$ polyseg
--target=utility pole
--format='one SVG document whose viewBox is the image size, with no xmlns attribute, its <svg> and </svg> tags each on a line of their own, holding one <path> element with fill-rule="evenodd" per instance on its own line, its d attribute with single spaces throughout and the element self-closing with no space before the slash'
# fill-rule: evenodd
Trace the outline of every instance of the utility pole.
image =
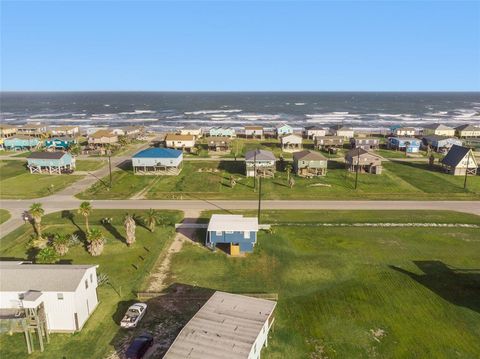
<svg viewBox="0 0 480 359">
<path fill-rule="evenodd" d="M 467 182 L 468 170 L 470 155 L 470 149 L 467 154 L 467 162 L 465 171 L 464 186 L 463 185 L 464 191 L 467 187 Z"/>
<path fill-rule="evenodd" d="M 357 163 L 356 170 L 355 185 L 355 189 L 357 189 L 358 181 L 358 177 L 360 165 L 360 152 L 358 148 L 357 149 Z"/>
<path fill-rule="evenodd" d="M 111 152 L 110 149 L 108 153 L 109 167 L 109 186 L 111 190 L 112 187 L 112 176 L 111 159 Z"/>
<path fill-rule="evenodd" d="M 260 223 L 261 204 L 261 198 L 262 194 L 261 190 L 262 180 L 262 176 L 260 176 L 259 179 L 259 187 L 258 204 L 258 213 L 257 215 L 258 219 L 258 223 Z"/>
<path fill-rule="evenodd" d="M 255 149 L 254 156 L 254 193 L 256 190 L 256 151 Z"/>
</svg>

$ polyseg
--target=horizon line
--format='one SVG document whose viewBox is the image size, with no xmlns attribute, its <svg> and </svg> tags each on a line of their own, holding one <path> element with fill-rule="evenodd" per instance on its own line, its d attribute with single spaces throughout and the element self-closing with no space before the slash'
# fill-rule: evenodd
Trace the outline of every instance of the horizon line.
<svg viewBox="0 0 480 359">
<path fill-rule="evenodd" d="M 121 93 L 131 92 L 154 93 L 480 93 L 480 90 L 0 90 L 0 93 L 96 93 L 110 93 L 114 92 Z"/>
</svg>

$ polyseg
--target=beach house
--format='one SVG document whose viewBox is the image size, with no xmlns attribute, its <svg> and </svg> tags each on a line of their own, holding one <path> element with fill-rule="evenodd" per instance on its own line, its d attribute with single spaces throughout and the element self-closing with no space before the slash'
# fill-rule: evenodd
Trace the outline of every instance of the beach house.
<svg viewBox="0 0 480 359">
<path fill-rule="evenodd" d="M 6 138 L 14 136 L 17 132 L 17 127 L 9 125 L 4 124 L 0 124 L 0 137 L 2 138 Z"/>
<path fill-rule="evenodd" d="M 380 142 L 378 138 L 350 138 L 350 142 L 351 148 L 361 148 L 368 151 L 371 150 L 377 149 L 379 148 L 379 144 Z"/>
<path fill-rule="evenodd" d="M 248 151 L 245 155 L 246 173 L 247 177 L 259 176 L 264 177 L 274 177 L 276 170 L 276 159 L 274 155 L 271 151 L 257 149 Z"/>
<path fill-rule="evenodd" d="M 331 149 L 342 148 L 344 143 L 344 139 L 343 137 L 335 136 L 316 136 L 314 140 L 314 145 L 315 149 L 320 150 L 329 150 Z"/>
<path fill-rule="evenodd" d="M 46 323 L 47 332 L 75 332 L 80 331 L 97 306 L 98 302 L 97 293 L 97 280 L 96 265 L 42 264 L 33 264 L 29 262 L 15 261 L 0 261 L 0 311 L 2 318 L 10 314 L 11 320 L 26 321 L 33 326 L 42 321 Z"/>
<path fill-rule="evenodd" d="M 418 153 L 420 148 L 421 142 L 420 140 L 415 138 L 409 137 L 389 137 L 387 143 L 387 148 L 390 149 L 395 150 L 404 151 L 407 153 Z"/>
<path fill-rule="evenodd" d="M 70 153 L 64 152 L 32 152 L 27 158 L 27 166 L 32 174 L 56 174 L 71 173 L 75 168 L 75 159 Z"/>
<path fill-rule="evenodd" d="M 411 137 L 415 136 L 416 132 L 415 128 L 411 127 L 398 127 L 393 130 L 393 133 L 395 137 Z"/>
<path fill-rule="evenodd" d="M 221 152 L 225 152 L 229 150 L 230 148 L 231 143 L 231 139 L 228 137 L 213 137 L 208 139 L 207 144 L 209 152 L 210 151 Z"/>
<path fill-rule="evenodd" d="M 21 135 L 25 135 L 37 137 L 40 137 L 47 134 L 47 126 L 42 124 L 34 124 L 28 123 L 26 124 L 18 127 L 17 130 L 17 134 Z"/>
<path fill-rule="evenodd" d="M 44 143 L 44 147 L 48 149 L 61 150 L 65 150 L 69 149 L 72 145 L 76 144 L 76 142 L 75 138 L 71 137 L 63 136 L 59 136 L 57 137 L 53 137 L 45 140 Z"/>
<path fill-rule="evenodd" d="M 4 139 L 4 145 L 5 149 L 14 151 L 19 150 L 30 150 L 35 148 L 39 146 L 40 142 L 38 138 L 24 135 L 15 135 Z"/>
<path fill-rule="evenodd" d="M 257 234 L 259 227 L 257 217 L 244 217 L 243 215 L 221 214 L 213 214 L 208 225 L 206 237 L 206 246 L 213 249 L 219 244 L 226 245 L 228 246 L 229 253 L 232 255 L 236 255 L 247 252 L 252 252 L 257 239 Z"/>
<path fill-rule="evenodd" d="M 382 157 L 369 152 L 361 148 L 357 148 L 351 150 L 346 153 L 345 158 L 345 163 L 347 171 L 356 172 L 357 170 L 361 173 L 381 174 L 382 170 Z"/>
<path fill-rule="evenodd" d="M 109 145 L 113 145 L 118 143 L 118 135 L 113 132 L 112 130 L 106 129 L 100 129 L 93 133 L 88 136 L 88 143 L 89 147 L 93 148 L 104 147 Z"/>
<path fill-rule="evenodd" d="M 318 126 L 306 126 L 303 132 L 304 137 L 308 139 L 313 139 L 318 136 L 326 136 L 327 132 L 326 129 L 323 128 Z"/>
<path fill-rule="evenodd" d="M 62 126 L 50 127 L 50 132 L 52 136 L 60 136 L 62 137 L 66 136 L 73 137 L 80 135 L 80 131 L 78 126 L 70 126 L 66 125 L 68 126 Z"/>
<path fill-rule="evenodd" d="M 293 153 L 293 167 L 294 171 L 298 176 L 305 177 L 309 177 L 322 176 L 326 175 L 328 162 L 326 157 L 319 153 L 311 150 L 306 150 L 302 151 Z"/>
<path fill-rule="evenodd" d="M 437 152 L 442 153 L 446 153 L 453 145 L 462 146 L 463 142 L 459 139 L 454 137 L 450 137 L 435 135 L 431 135 L 422 137 L 422 143 L 424 147 L 432 149 Z"/>
<path fill-rule="evenodd" d="M 223 137 L 232 138 L 236 137 L 236 133 L 234 128 L 230 127 L 213 127 L 209 129 L 209 136 L 212 137 Z"/>
<path fill-rule="evenodd" d="M 469 148 L 465 147 L 456 145 L 452 145 L 450 149 L 447 154 L 441 161 L 442 166 L 445 172 L 449 173 L 453 175 L 477 175 L 478 164 L 473 151 Z"/>
<path fill-rule="evenodd" d="M 480 137 L 480 126 L 476 126 L 469 124 L 465 124 L 455 128 L 455 135 L 461 138 L 476 138 Z"/>
<path fill-rule="evenodd" d="M 186 136 L 194 136 L 196 140 L 197 139 L 201 138 L 203 133 L 201 128 L 184 128 L 179 131 L 180 136 L 181 135 Z"/>
<path fill-rule="evenodd" d="M 195 145 L 196 140 L 195 135 L 185 135 L 171 134 L 167 134 L 165 137 L 165 146 L 169 148 L 178 149 L 187 152 L 192 152 Z"/>
<path fill-rule="evenodd" d="M 278 125 L 275 128 L 275 133 L 278 139 L 279 138 L 289 134 L 293 134 L 293 129 L 290 125 L 283 123 Z"/>
<path fill-rule="evenodd" d="M 302 137 L 294 134 L 289 134 L 281 137 L 280 138 L 281 145 L 282 151 L 289 152 L 297 151 L 302 149 L 302 141 L 303 141 Z"/>
<path fill-rule="evenodd" d="M 354 137 L 354 131 L 352 128 L 346 127 L 342 125 L 338 125 L 331 127 L 330 131 L 333 136 L 335 136 L 343 138 L 345 140 Z"/>
<path fill-rule="evenodd" d="M 166 353 L 163 359 L 184 359 L 188 358 L 195 359 L 260 359 L 262 348 L 267 345 L 268 337 L 274 322 L 274 312 L 276 305 L 276 301 L 216 291 L 184 327 L 180 332 Z"/>
<path fill-rule="evenodd" d="M 264 138 L 264 128 L 261 126 L 245 126 L 244 128 L 245 136 L 246 138 L 250 138 L 255 139 L 253 138 L 262 139 Z"/>
<path fill-rule="evenodd" d="M 433 135 L 441 136 L 452 137 L 455 135 L 455 129 L 451 127 L 441 124 L 431 124 L 433 125 L 425 126 L 423 130 L 423 134 L 424 136 Z"/>
<path fill-rule="evenodd" d="M 136 153 L 132 158 L 132 164 L 134 175 L 177 175 L 181 171 L 183 160 L 183 152 L 179 150 L 166 148 L 149 148 Z"/>
</svg>

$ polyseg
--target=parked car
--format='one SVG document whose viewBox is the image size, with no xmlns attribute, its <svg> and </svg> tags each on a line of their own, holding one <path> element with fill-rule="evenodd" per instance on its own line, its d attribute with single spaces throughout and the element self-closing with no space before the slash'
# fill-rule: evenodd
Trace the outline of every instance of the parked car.
<svg viewBox="0 0 480 359">
<path fill-rule="evenodd" d="M 146 311 L 147 305 L 144 303 L 136 303 L 132 305 L 129 308 L 121 321 L 120 326 L 124 328 L 132 328 L 136 327 L 139 322 L 143 317 Z"/>
<path fill-rule="evenodd" d="M 153 344 L 153 336 L 149 334 L 144 334 L 135 338 L 130 345 L 127 350 L 125 354 L 126 359 L 140 359 L 144 356 L 147 351 Z"/>
</svg>

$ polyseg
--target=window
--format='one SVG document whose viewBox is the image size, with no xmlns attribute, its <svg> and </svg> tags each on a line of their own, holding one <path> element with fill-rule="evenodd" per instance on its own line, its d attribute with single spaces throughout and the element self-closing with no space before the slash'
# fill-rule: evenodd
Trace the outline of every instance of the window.
<svg viewBox="0 0 480 359">
<path fill-rule="evenodd" d="M 249 239 L 250 237 L 250 232 L 248 231 L 244 231 L 244 237 L 245 239 Z"/>
<path fill-rule="evenodd" d="M 89 286 L 88 285 L 88 280 L 85 280 L 85 287 L 87 290 Z"/>
<path fill-rule="evenodd" d="M 221 231 L 216 231 L 216 235 L 219 236 L 220 236 L 224 233 Z"/>
<path fill-rule="evenodd" d="M 57 299 L 59 300 L 63 300 L 64 298 L 64 297 L 63 293 L 57 293 Z"/>
<path fill-rule="evenodd" d="M 93 283 L 93 274 L 90 274 L 90 282 Z"/>
<path fill-rule="evenodd" d="M 224 233 L 228 234 L 232 234 L 235 232 L 231 231 L 227 231 Z"/>
<path fill-rule="evenodd" d="M 25 299 L 24 298 L 24 294 L 23 293 L 19 293 L 18 295 L 18 299 L 21 300 Z"/>
</svg>

